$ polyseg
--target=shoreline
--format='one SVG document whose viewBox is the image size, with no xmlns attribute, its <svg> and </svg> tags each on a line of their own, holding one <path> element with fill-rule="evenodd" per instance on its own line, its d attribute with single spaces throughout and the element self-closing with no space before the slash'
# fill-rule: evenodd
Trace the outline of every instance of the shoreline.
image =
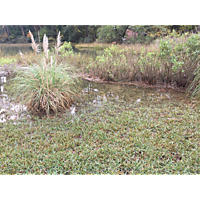
<svg viewBox="0 0 200 200">
<path fill-rule="evenodd" d="M 91 77 L 90 75 L 86 76 L 82 75 L 80 77 L 84 80 L 95 83 L 104 83 L 108 84 L 125 85 L 131 85 L 141 88 L 152 88 L 160 90 L 161 92 L 165 92 L 169 90 L 173 90 L 177 92 L 185 93 L 187 89 L 185 88 L 180 88 L 172 85 L 168 85 L 160 82 L 158 84 L 154 85 L 150 85 L 142 81 L 123 82 L 103 81 L 105 80 L 103 80 L 98 77 Z"/>
<path fill-rule="evenodd" d="M 6 46 L 31 46 L 31 43 L 15 43 L 11 44 L 7 43 L 0 43 L 0 47 L 3 46 L 1 47 Z"/>
</svg>

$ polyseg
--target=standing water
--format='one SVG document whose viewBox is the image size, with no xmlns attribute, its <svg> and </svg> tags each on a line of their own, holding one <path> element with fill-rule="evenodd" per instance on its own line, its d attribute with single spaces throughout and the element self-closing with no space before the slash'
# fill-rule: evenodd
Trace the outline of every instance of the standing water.
<svg viewBox="0 0 200 200">
<path fill-rule="evenodd" d="M 149 88 L 147 89 L 142 88 L 138 88 L 134 86 L 126 85 L 113 84 L 99 83 L 92 83 L 84 80 L 82 91 L 82 102 L 75 102 L 69 110 L 66 110 L 65 114 L 70 115 L 76 116 L 76 112 L 78 115 L 78 111 L 82 110 L 85 112 L 91 112 L 102 107 L 107 102 L 111 102 L 114 104 L 123 103 L 125 104 L 129 102 L 137 104 L 142 106 L 142 104 L 148 105 L 160 103 L 164 103 L 167 101 L 179 101 L 184 99 L 185 97 L 183 93 L 176 92 L 172 91 L 167 91 L 163 92 L 163 90 Z M 7 80 L 6 76 L 1 76 L 0 81 L 1 79 L 0 106 L 0 122 L 4 122 L 8 120 L 12 120 L 16 121 L 23 118 L 25 118 L 30 114 L 26 111 L 26 107 L 13 99 L 8 97 L 8 92 L 5 90 L 4 85 Z M 64 113 L 61 113 L 61 118 Z"/>
<path fill-rule="evenodd" d="M 8 93 L 5 89 L 4 86 L 7 81 L 7 75 L 6 77 L 5 73 L 1 73 L 0 76 L 0 89 L 1 87 L 0 96 L 0 123 L 4 122 L 8 120 L 18 120 L 23 111 L 26 111 L 26 107 L 22 105 L 18 102 L 14 101 L 14 99 L 8 97 Z"/>
</svg>

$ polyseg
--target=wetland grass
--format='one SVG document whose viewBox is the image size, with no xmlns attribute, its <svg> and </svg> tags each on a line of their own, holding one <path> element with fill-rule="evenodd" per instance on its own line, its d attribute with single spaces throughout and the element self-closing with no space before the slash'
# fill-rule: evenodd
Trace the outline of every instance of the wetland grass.
<svg viewBox="0 0 200 200">
<path fill-rule="evenodd" d="M 32 112 L 37 114 L 42 113 L 46 113 L 48 116 L 51 112 L 56 113 L 70 107 L 73 100 L 73 95 L 77 94 L 74 89 L 76 84 L 78 83 L 76 79 L 73 75 L 72 71 L 62 64 L 56 61 L 53 56 L 49 57 L 48 50 L 48 38 L 44 34 L 43 43 L 43 53 L 38 59 L 38 53 L 40 52 L 39 45 L 35 43 L 33 36 L 31 32 L 29 32 L 32 42 L 32 47 L 34 51 L 35 57 L 35 63 L 28 63 L 24 55 L 20 52 L 21 57 L 26 67 L 25 70 L 19 69 L 16 77 L 11 80 L 11 93 L 21 99 L 26 105 L 28 110 Z M 55 47 L 57 52 L 61 43 L 59 35 L 56 47 Z"/>
</svg>

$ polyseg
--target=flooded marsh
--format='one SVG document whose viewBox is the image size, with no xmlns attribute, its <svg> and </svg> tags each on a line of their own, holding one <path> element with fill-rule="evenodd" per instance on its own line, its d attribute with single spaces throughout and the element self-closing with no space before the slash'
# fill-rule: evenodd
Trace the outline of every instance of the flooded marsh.
<svg viewBox="0 0 200 200">
<path fill-rule="evenodd" d="M 124 175 L 147 174 L 200 174 L 200 110 L 196 101 L 187 97 L 184 93 L 178 92 L 165 88 L 140 88 L 133 85 L 127 85 L 100 83 L 96 83 L 87 81 L 83 81 L 81 86 L 80 97 L 78 100 L 74 100 L 70 108 L 48 117 L 34 115 L 27 111 L 26 106 L 12 97 L 7 89 L 7 83 L 9 79 L 6 73 L 0 73 L 0 142 L 0 174 L 61 174 L 65 175 L 80 174 L 120 174 Z"/>
</svg>

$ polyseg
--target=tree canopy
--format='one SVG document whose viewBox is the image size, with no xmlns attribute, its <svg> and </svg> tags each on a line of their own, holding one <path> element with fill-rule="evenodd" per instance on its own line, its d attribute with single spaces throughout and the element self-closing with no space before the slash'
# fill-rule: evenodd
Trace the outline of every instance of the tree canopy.
<svg viewBox="0 0 200 200">
<path fill-rule="evenodd" d="M 60 31 L 63 41 L 71 42 L 76 43 L 82 42 L 87 43 L 96 41 L 99 42 L 104 42 L 109 43 L 113 42 L 122 43 L 129 43 L 151 41 L 156 38 L 165 35 L 167 35 L 174 30 L 178 33 L 183 34 L 181 33 L 188 32 L 195 32 L 199 31 L 199 26 L 195 25 L 0 25 L 0 43 L 26 43 L 30 41 L 30 38 L 28 34 L 29 30 L 32 32 L 38 43 L 42 38 L 45 33 L 51 42 L 55 42 L 57 34 Z M 132 37 L 132 41 L 127 39 L 127 30 L 137 33 L 137 38 Z"/>
</svg>

